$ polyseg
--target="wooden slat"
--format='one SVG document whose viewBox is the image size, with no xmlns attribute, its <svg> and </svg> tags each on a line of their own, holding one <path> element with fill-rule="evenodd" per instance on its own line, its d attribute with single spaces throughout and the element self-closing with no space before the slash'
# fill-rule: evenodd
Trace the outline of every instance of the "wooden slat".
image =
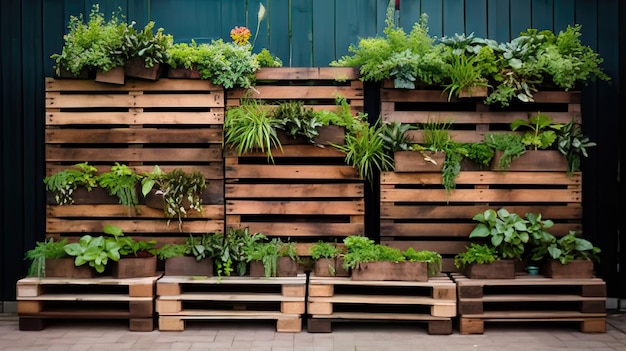
<svg viewBox="0 0 626 351">
<path fill-rule="evenodd" d="M 364 228 L 364 223 L 304 223 L 300 222 L 288 223 L 272 222 L 274 223 L 264 222 L 246 222 L 240 223 L 228 221 L 229 226 L 233 226 L 244 225 L 250 228 L 250 232 L 261 232 L 271 236 L 286 236 L 295 237 L 299 240 L 307 236 L 313 236 L 322 237 L 335 236 L 340 237 L 352 235 L 357 235 L 363 232 Z"/>
<path fill-rule="evenodd" d="M 521 119 L 525 120 L 530 116 L 536 114 L 536 112 L 515 111 L 507 112 L 454 111 L 403 111 L 383 110 L 381 114 L 383 121 L 407 123 L 413 124 L 418 123 L 424 124 L 435 121 L 448 122 L 453 126 L 457 124 L 467 124 L 471 125 L 480 124 L 505 124 L 507 129 L 509 124 L 516 120 Z M 549 112 L 545 113 L 556 123 L 567 123 L 573 120 L 578 123 L 582 121 L 580 112 Z"/>
<path fill-rule="evenodd" d="M 154 108 L 163 107 L 176 108 L 224 107 L 224 102 L 222 94 L 195 94 L 191 95 L 179 94 L 160 94 L 138 95 L 112 94 L 80 94 L 64 95 L 52 92 L 46 93 L 46 108 L 136 108 L 140 107 L 144 108 L 149 107 Z"/>
<path fill-rule="evenodd" d="M 198 171 L 204 175 L 207 180 L 214 179 L 223 180 L 223 164 L 219 163 L 215 163 L 212 165 L 159 165 L 159 166 L 163 172 L 169 172 L 175 169 L 181 169 L 188 173 Z M 48 176 L 68 168 L 68 165 L 60 165 L 46 164 L 46 175 Z M 132 166 L 131 164 L 130 168 L 137 173 L 142 174 L 151 172 L 154 166 Z M 109 165 L 104 166 L 100 165 L 93 165 L 98 169 L 97 174 L 110 171 L 111 166 Z"/>
<path fill-rule="evenodd" d="M 294 99 L 299 100 L 322 99 L 334 99 L 335 96 L 340 95 L 348 99 L 363 99 L 363 92 L 350 87 L 336 86 L 256 86 L 255 89 L 258 93 L 251 94 L 249 97 L 259 99 L 272 99 L 281 100 Z M 240 98 L 246 96 L 246 92 L 241 90 L 233 90 L 228 93 L 228 98 Z"/>
<path fill-rule="evenodd" d="M 505 184 L 518 185 L 526 184 L 531 185 L 564 185 L 573 186 L 582 184 L 582 176 L 580 172 L 574 174 L 569 178 L 565 172 L 503 172 L 481 171 L 479 172 L 461 172 L 456 179 L 456 184 L 474 184 L 487 185 L 494 184 L 503 185 Z M 405 173 L 383 172 L 381 175 L 381 184 L 442 184 L 441 173 Z"/>
<path fill-rule="evenodd" d="M 186 112 L 141 112 L 133 110 L 126 112 L 91 112 L 87 113 L 79 112 L 64 112 L 46 111 L 46 125 L 52 126 L 73 125 L 87 125 L 91 124 L 98 125 L 117 125 L 121 124 L 132 125 L 159 124 L 159 125 L 180 124 L 203 125 L 223 124 L 224 118 L 224 112 L 222 108 L 209 108 L 210 111 Z"/>
<path fill-rule="evenodd" d="M 150 81 L 127 79 L 124 85 L 112 85 L 104 84 L 91 80 L 65 79 L 57 79 L 46 77 L 46 91 L 144 91 L 215 91 L 219 92 L 223 91 L 223 87 L 214 85 L 208 80 L 186 80 L 161 78 L 157 81 Z"/>
<path fill-rule="evenodd" d="M 477 223 L 395 223 L 381 222 L 381 236 L 392 235 L 395 237 L 411 237 L 416 238 L 421 236 L 426 237 L 466 238 L 476 226 Z M 566 234 L 571 230 L 581 230 L 582 226 L 578 223 L 556 223 L 553 227 L 549 229 L 550 233 L 559 236 Z"/>
<path fill-rule="evenodd" d="M 360 75 L 358 69 L 353 67 L 284 67 L 280 68 L 262 68 L 255 73 L 256 79 L 260 81 L 267 80 L 350 80 L 354 80 L 359 79 Z"/>
<path fill-rule="evenodd" d="M 449 193 L 442 189 L 432 189 L 428 190 L 412 189 L 381 189 L 381 201 L 386 202 L 393 201 L 398 202 L 415 201 L 415 199 L 419 199 L 424 202 L 488 202 L 492 203 L 523 202 L 539 203 L 546 202 L 560 202 L 565 203 L 582 201 L 580 189 L 539 189 L 478 189 L 474 190 L 462 189 L 457 189 Z"/>
<path fill-rule="evenodd" d="M 236 200 L 227 200 L 226 205 L 226 213 L 244 215 L 248 214 L 279 215 L 364 215 L 365 211 L 363 201 L 294 201 L 258 201 Z"/>
<path fill-rule="evenodd" d="M 98 143 L 125 143 L 129 144 L 150 143 L 175 144 L 214 143 L 222 144 L 222 130 L 217 128 L 172 129 L 164 128 L 143 128 L 139 129 L 117 128 L 109 129 L 50 129 L 46 130 L 45 135 L 46 143 L 55 143 L 74 144 L 79 143 L 83 144 Z"/>
<path fill-rule="evenodd" d="M 143 205 L 138 206 L 139 212 L 135 211 L 129 211 L 127 206 L 118 204 L 114 205 L 104 204 L 93 204 L 75 205 L 67 205 L 63 206 L 51 205 L 46 206 L 46 212 L 48 217 L 62 218 L 65 217 L 81 217 L 85 218 L 104 217 L 115 217 L 126 218 L 130 217 L 137 218 L 151 218 L 164 219 L 164 212 L 160 209 L 156 209 Z M 203 213 L 192 210 L 187 210 L 187 218 L 224 219 L 223 205 L 202 205 Z"/>
<path fill-rule="evenodd" d="M 381 204 L 380 210 L 382 219 L 401 219 L 405 218 L 426 219 L 451 219 L 466 218 L 470 219 L 475 215 L 493 207 L 488 205 L 472 205 L 468 206 L 452 205 L 440 206 L 426 205 L 401 206 L 386 202 Z M 582 205 L 579 203 L 573 203 L 565 206 L 557 206 L 553 204 L 549 204 L 541 206 L 536 205 L 530 206 L 506 205 L 508 212 L 517 213 L 521 215 L 528 213 L 542 213 L 542 218 L 555 220 L 564 219 L 578 219 L 582 218 Z"/>
<path fill-rule="evenodd" d="M 229 199 L 244 198 L 341 198 L 363 198 L 364 194 L 364 188 L 363 184 L 317 184 L 310 182 L 302 184 L 225 184 L 225 194 Z"/>
<path fill-rule="evenodd" d="M 96 220 L 86 219 L 68 220 L 56 218 L 47 218 L 46 223 L 46 233 L 101 233 L 104 225 L 115 225 L 121 227 L 125 234 L 137 233 L 179 233 L 177 219 L 173 219 L 168 226 L 166 219 L 156 220 L 118 220 Z M 223 231 L 223 221 L 217 220 L 184 220 L 182 227 L 184 233 L 197 232 L 207 233 Z"/>
<path fill-rule="evenodd" d="M 47 162 L 61 161 L 74 162 L 78 163 L 87 160 L 91 162 L 105 161 L 110 162 L 148 161 L 157 162 L 197 162 L 200 160 L 204 162 L 216 162 L 221 160 L 221 148 L 52 148 L 48 147 L 46 150 L 46 158 Z"/>
<path fill-rule="evenodd" d="M 278 166 L 272 165 L 242 165 L 230 166 L 226 165 L 226 179 L 238 178 L 265 179 L 336 179 L 353 180 L 360 179 L 357 171 L 352 166 L 334 166 L 312 165 L 282 165 Z"/>
<path fill-rule="evenodd" d="M 320 147 L 313 147 L 310 145 L 283 145 L 282 149 L 274 148 L 270 150 L 273 158 L 290 157 L 301 157 L 322 158 L 326 158 L 330 157 L 335 158 L 345 158 L 345 154 L 332 147 L 327 146 L 322 148 Z M 224 150 L 225 157 L 230 158 L 266 158 L 266 152 L 260 151 L 252 151 L 238 156 L 237 150 L 230 148 Z"/>
</svg>

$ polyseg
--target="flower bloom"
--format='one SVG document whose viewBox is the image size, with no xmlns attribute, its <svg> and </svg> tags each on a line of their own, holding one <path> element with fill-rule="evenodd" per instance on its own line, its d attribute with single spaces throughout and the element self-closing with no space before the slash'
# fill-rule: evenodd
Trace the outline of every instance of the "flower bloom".
<svg viewBox="0 0 626 351">
<path fill-rule="evenodd" d="M 248 44 L 251 33 L 249 29 L 245 27 L 242 27 L 236 26 L 231 30 L 230 35 L 231 37 L 236 44 L 241 46 L 247 44 Z"/>
</svg>

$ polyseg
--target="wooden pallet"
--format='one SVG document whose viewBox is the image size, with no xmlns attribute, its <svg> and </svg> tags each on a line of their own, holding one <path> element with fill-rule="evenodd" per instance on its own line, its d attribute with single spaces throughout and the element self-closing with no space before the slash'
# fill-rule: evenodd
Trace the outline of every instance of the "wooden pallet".
<svg viewBox="0 0 626 351">
<path fill-rule="evenodd" d="M 181 331 L 185 329 L 185 322 L 197 320 L 277 320 L 277 332 L 300 332 L 302 328 L 302 320 L 301 316 L 305 311 L 306 276 L 302 274 L 296 277 L 264 278 L 240 277 L 215 277 L 204 279 L 194 279 L 190 277 L 174 276 L 163 277 L 157 284 L 157 292 L 156 309 L 159 319 L 159 331 Z"/>
<path fill-rule="evenodd" d="M 48 197 L 46 233 L 48 237 L 68 237 L 71 241 L 86 232 L 102 232 L 103 223 L 119 225 L 127 234 L 153 239 L 158 237 L 167 241 L 182 242 L 190 233 L 199 235 L 209 232 L 222 232 L 224 224 L 224 192 L 223 157 L 221 147 L 224 112 L 224 89 L 202 80 L 162 79 L 158 81 L 128 80 L 125 85 L 108 85 L 89 80 L 59 80 L 46 78 L 46 123 L 45 130 L 46 175 L 50 175 L 81 162 L 88 162 L 97 167 L 98 173 L 109 171 L 111 165 L 117 162 L 131 166 L 138 173 L 150 172 L 154 165 L 159 165 L 165 172 L 178 168 L 187 172 L 200 171 L 207 180 L 207 188 L 202 199 L 204 213 L 190 212 L 183 224 L 184 233 L 181 233 L 175 219 L 169 226 L 162 210 L 152 209 L 141 203 L 138 212 L 120 205 L 117 200 L 99 190 L 77 198 L 74 206 L 57 206 L 53 197 Z"/>
<path fill-rule="evenodd" d="M 311 277 L 308 288 L 309 294 L 307 308 L 307 313 L 312 317 L 308 320 L 307 327 L 309 332 L 331 332 L 331 322 L 342 320 L 361 320 L 418 321 L 428 323 L 428 334 L 452 334 L 452 318 L 456 316 L 456 285 L 445 275 L 432 277 L 426 282 L 394 281 L 354 281 L 349 278 L 339 278 Z"/>
<path fill-rule="evenodd" d="M 160 276 L 155 277 L 122 279 L 115 279 L 107 277 L 75 279 L 53 278 L 25 278 L 17 281 L 17 305 L 20 330 L 44 330 L 46 320 L 93 319 L 125 319 L 129 321 L 129 331 L 150 331 L 154 330 L 153 311 L 155 283 Z"/>
<path fill-rule="evenodd" d="M 606 285 L 604 281 L 598 278 L 586 279 L 552 279 L 539 276 L 519 275 L 514 279 L 470 279 L 458 273 L 453 273 L 452 277 L 457 284 L 458 289 L 459 327 L 461 334 L 484 334 L 484 322 L 525 322 L 529 321 L 552 322 L 576 322 L 580 324 L 581 331 L 587 333 L 606 333 Z"/>
<path fill-rule="evenodd" d="M 453 260 L 454 255 L 465 250 L 468 243 L 467 237 L 478 222 L 472 221 L 473 216 L 490 208 L 505 208 L 522 216 L 529 212 L 542 214 L 542 218 L 554 220 L 555 224 L 549 231 L 558 236 L 565 235 L 571 230 L 582 230 L 582 177 L 580 172 L 568 177 L 565 172 L 530 172 L 462 171 L 457 179 L 457 188 L 449 194 L 443 187 L 440 172 L 405 173 L 385 172 L 381 173 L 381 242 L 391 246 L 403 249 L 410 247 L 423 250 L 433 250 L 443 255 L 444 271 L 454 271 Z"/>
</svg>

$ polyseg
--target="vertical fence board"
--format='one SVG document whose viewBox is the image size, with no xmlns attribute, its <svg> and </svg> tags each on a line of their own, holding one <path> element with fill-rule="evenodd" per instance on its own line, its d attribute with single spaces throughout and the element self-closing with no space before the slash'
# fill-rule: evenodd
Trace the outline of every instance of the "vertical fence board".
<svg viewBox="0 0 626 351">
<path fill-rule="evenodd" d="M 561 31 L 566 29 L 568 25 L 574 24 L 575 0 L 554 0 L 554 30 L 557 34 L 560 30 Z"/>
<path fill-rule="evenodd" d="M 515 15 L 511 16 L 510 21 L 510 34 L 513 38 L 517 36 L 522 32 L 532 27 L 531 0 L 518 0 L 516 1 L 511 1 L 510 8 L 510 12 Z"/>
<path fill-rule="evenodd" d="M 299 67 L 308 67 L 313 65 L 312 57 L 313 19 L 313 0 L 302 0 L 295 2 L 292 6 L 292 44 L 290 50 L 290 54 L 292 58 L 291 66 Z"/>
<path fill-rule="evenodd" d="M 270 0 L 266 0 L 264 1 L 248 1 L 248 25 L 251 29 L 253 38 L 257 36 L 255 47 L 258 48 L 269 48 L 269 12 Z M 258 34 L 256 33 L 258 13 L 260 8 L 259 4 L 263 4 L 266 10 L 265 19 L 261 22 L 259 27 Z"/>
<path fill-rule="evenodd" d="M 334 0 L 315 0 L 313 3 L 313 66 L 326 66 L 333 60 L 338 57 L 335 52 L 336 43 L 335 32 L 335 24 L 334 15 L 332 16 L 328 15 L 328 8 L 334 8 Z"/>
<path fill-rule="evenodd" d="M 280 58 L 287 67 L 290 61 L 290 49 L 289 51 L 290 41 L 289 21 L 290 15 L 289 0 L 271 0 L 269 4 L 267 21 L 269 30 L 269 46 L 267 47 L 270 52 Z"/>
<path fill-rule="evenodd" d="M 469 34 L 473 32 L 476 37 L 480 37 L 484 38 L 487 37 L 487 0 L 476 0 L 469 4 L 466 3 L 465 10 L 465 16 L 464 20 L 465 26 L 465 33 Z"/>
<path fill-rule="evenodd" d="M 374 0 L 343 0 L 336 2 L 335 7 L 336 14 L 335 18 L 336 28 L 335 33 L 336 55 L 340 57 L 348 54 L 348 48 L 350 44 L 357 44 L 359 36 L 363 38 L 376 35 L 376 26 L 375 19 L 371 16 L 377 8 Z"/>
<path fill-rule="evenodd" d="M 420 1 L 405 1 L 400 1 L 400 12 L 399 10 L 400 23 L 403 28 L 408 31 L 412 28 L 413 24 L 419 21 L 420 17 L 424 12 L 423 8 L 420 5 Z M 388 5 L 389 1 L 383 1 Z M 386 6 L 385 8 L 385 14 L 386 12 Z M 384 22 L 385 17 L 383 17 Z M 436 15 L 437 14 L 431 14 Z"/>
<path fill-rule="evenodd" d="M 488 37 L 497 41 L 503 42 L 504 41 L 509 41 L 511 37 L 509 16 L 510 12 L 509 4 L 509 0 L 488 0 Z"/>
<path fill-rule="evenodd" d="M 443 26 L 444 30 L 443 34 L 447 36 L 452 36 L 456 33 L 460 34 L 464 32 L 464 0 L 444 0 L 443 9 Z"/>
<path fill-rule="evenodd" d="M 554 12 L 553 5 L 553 0 L 532 0 L 532 27 L 541 30 L 547 29 L 548 30 L 553 30 L 554 22 L 553 18 Z"/>
<path fill-rule="evenodd" d="M 429 16 L 428 26 L 430 35 L 440 37 L 443 35 L 443 19 L 441 15 L 443 11 L 442 0 L 421 0 L 421 9 L 422 13 L 427 13 Z"/>
<path fill-rule="evenodd" d="M 226 41 L 230 35 L 230 30 L 236 26 L 245 26 L 250 29 L 252 36 L 250 40 L 252 42 L 255 34 L 256 26 L 256 13 L 251 16 L 251 23 L 246 23 L 246 0 L 222 0 L 222 9 L 220 18 L 222 23 L 222 27 L 219 33 L 219 37 L 224 38 Z"/>
</svg>

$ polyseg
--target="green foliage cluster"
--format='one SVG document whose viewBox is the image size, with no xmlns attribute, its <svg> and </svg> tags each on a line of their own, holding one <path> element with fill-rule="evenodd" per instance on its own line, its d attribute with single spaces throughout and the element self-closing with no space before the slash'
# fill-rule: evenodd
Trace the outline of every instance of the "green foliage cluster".
<svg viewBox="0 0 626 351">
<path fill-rule="evenodd" d="M 537 246 L 533 248 L 531 260 L 540 260 L 548 257 L 552 259 L 557 260 L 562 264 L 566 264 L 574 260 L 591 260 L 595 262 L 599 262 L 599 254 L 602 250 L 587 240 L 577 237 L 575 231 L 570 231 L 568 234 L 557 239 L 549 233 L 544 240 L 539 242 Z"/>
<path fill-rule="evenodd" d="M 67 255 L 64 248 L 67 243 L 66 238 L 59 241 L 54 241 L 54 238 L 50 238 L 36 243 L 34 248 L 29 250 L 25 254 L 25 260 L 29 260 L 32 261 L 29 267 L 27 276 L 45 277 L 45 259 L 53 259 L 67 257 Z"/>
<path fill-rule="evenodd" d="M 341 256 L 343 252 L 342 248 L 338 246 L 336 242 L 333 243 L 325 242 L 321 240 L 311 246 L 309 251 L 312 258 L 317 260 L 322 258 L 329 259 L 333 259 Z"/>
<path fill-rule="evenodd" d="M 288 257 L 295 261 L 299 260 L 296 250 L 295 242 L 286 242 L 279 238 L 273 238 L 270 240 L 257 241 L 245 247 L 244 250 L 248 262 L 253 261 L 261 261 L 263 264 L 265 277 L 277 277 L 277 262 L 279 257 Z"/>
<path fill-rule="evenodd" d="M 470 243 L 469 247 L 466 247 L 465 251 L 458 254 L 454 257 L 454 265 L 459 269 L 465 266 L 472 264 L 488 264 L 493 262 L 499 259 L 496 248 L 485 244 Z"/>
<path fill-rule="evenodd" d="M 111 168 L 110 172 L 105 172 L 97 177 L 98 185 L 102 188 L 106 189 L 110 195 L 118 197 L 119 203 L 128 206 L 129 208 L 133 207 L 137 209 L 139 201 L 137 191 L 137 186 L 141 179 L 141 176 L 135 173 L 131 168 L 126 165 L 116 162 Z"/>
<path fill-rule="evenodd" d="M 282 67 L 282 61 L 277 57 L 273 55 L 265 48 L 263 48 L 260 52 L 255 55 L 255 57 L 260 67 Z"/>
<path fill-rule="evenodd" d="M 509 42 L 499 43 L 493 40 L 462 34 L 437 39 L 428 35 L 427 16 L 423 14 L 408 34 L 395 23 L 392 0 L 387 9 L 386 26 L 381 36 L 360 39 L 357 45 L 349 45 L 350 54 L 330 63 L 334 66 L 359 66 L 363 80 L 376 81 L 394 79 L 395 88 L 415 89 L 417 83 L 442 86 L 450 99 L 464 89 L 479 86 L 486 86 L 493 89 L 485 101 L 488 105 L 498 103 L 507 107 L 513 98 L 523 102 L 533 102 L 533 95 L 542 84 L 553 84 L 562 89 L 568 90 L 574 88 L 577 83 L 596 79 L 610 80 L 601 68 L 602 58 L 588 46 L 583 45 L 580 40 L 581 25 L 570 26 L 557 34 L 530 28 Z"/>
<path fill-rule="evenodd" d="M 514 131 L 521 127 L 524 127 L 530 130 L 525 132 L 521 140 L 524 145 L 528 148 L 529 147 L 535 150 L 540 149 L 545 149 L 553 145 L 557 138 L 557 133 L 563 126 L 562 124 L 554 123 L 550 117 L 539 112 L 535 115 L 531 115 L 527 120 L 522 119 L 513 121 L 510 129 Z"/>
<path fill-rule="evenodd" d="M 124 44 L 123 52 L 125 53 L 127 61 L 135 57 L 143 58 L 145 63 L 146 68 L 153 67 L 155 64 L 168 62 L 168 50 L 173 44 L 173 36 L 168 34 L 164 34 L 164 28 L 158 28 L 155 34 L 153 30 L 155 25 L 155 21 L 150 21 L 141 31 L 137 31 L 134 27 L 135 22 L 132 22 L 128 27 L 124 37 Z"/>
<path fill-rule="evenodd" d="M 221 255 L 215 260 L 217 268 L 218 275 L 230 276 L 235 271 L 240 277 L 246 273 L 248 260 L 248 253 L 251 247 L 266 239 L 265 235 L 261 233 L 251 233 L 247 227 L 243 228 L 234 228 L 230 227 L 225 237 L 222 248 L 220 251 Z"/>
<path fill-rule="evenodd" d="M 97 186 L 97 179 L 96 175 L 97 169 L 86 162 L 76 164 L 71 168 L 66 169 L 44 178 L 44 183 L 46 187 L 46 190 L 54 192 L 56 202 L 60 205 L 74 204 L 73 196 L 72 198 L 73 193 L 79 186 L 83 186 L 90 191 Z"/>
<path fill-rule="evenodd" d="M 565 157 L 567 161 L 567 170 L 568 174 L 572 174 L 572 173 L 580 170 L 581 156 L 588 157 L 587 148 L 598 145 L 594 142 L 591 142 L 589 138 L 583 134 L 581 125 L 572 121 L 564 125 L 557 137 L 557 148 Z"/>
<path fill-rule="evenodd" d="M 526 149 L 522 141 L 522 137 L 518 134 L 504 133 L 500 133 L 496 134 L 487 134 L 485 137 L 485 142 L 487 145 L 495 150 L 504 152 L 499 161 L 498 168 L 503 169 L 508 169 L 511 162 L 525 153 Z"/>
<path fill-rule="evenodd" d="M 318 128 L 324 125 L 318 120 L 312 108 L 305 107 L 303 101 L 287 101 L 279 103 L 277 107 L 273 111 L 273 116 L 278 122 L 278 128 L 284 131 L 289 136 L 295 139 L 300 136 L 304 138 L 308 143 L 316 145 L 315 138 L 319 136 Z"/>
</svg>

